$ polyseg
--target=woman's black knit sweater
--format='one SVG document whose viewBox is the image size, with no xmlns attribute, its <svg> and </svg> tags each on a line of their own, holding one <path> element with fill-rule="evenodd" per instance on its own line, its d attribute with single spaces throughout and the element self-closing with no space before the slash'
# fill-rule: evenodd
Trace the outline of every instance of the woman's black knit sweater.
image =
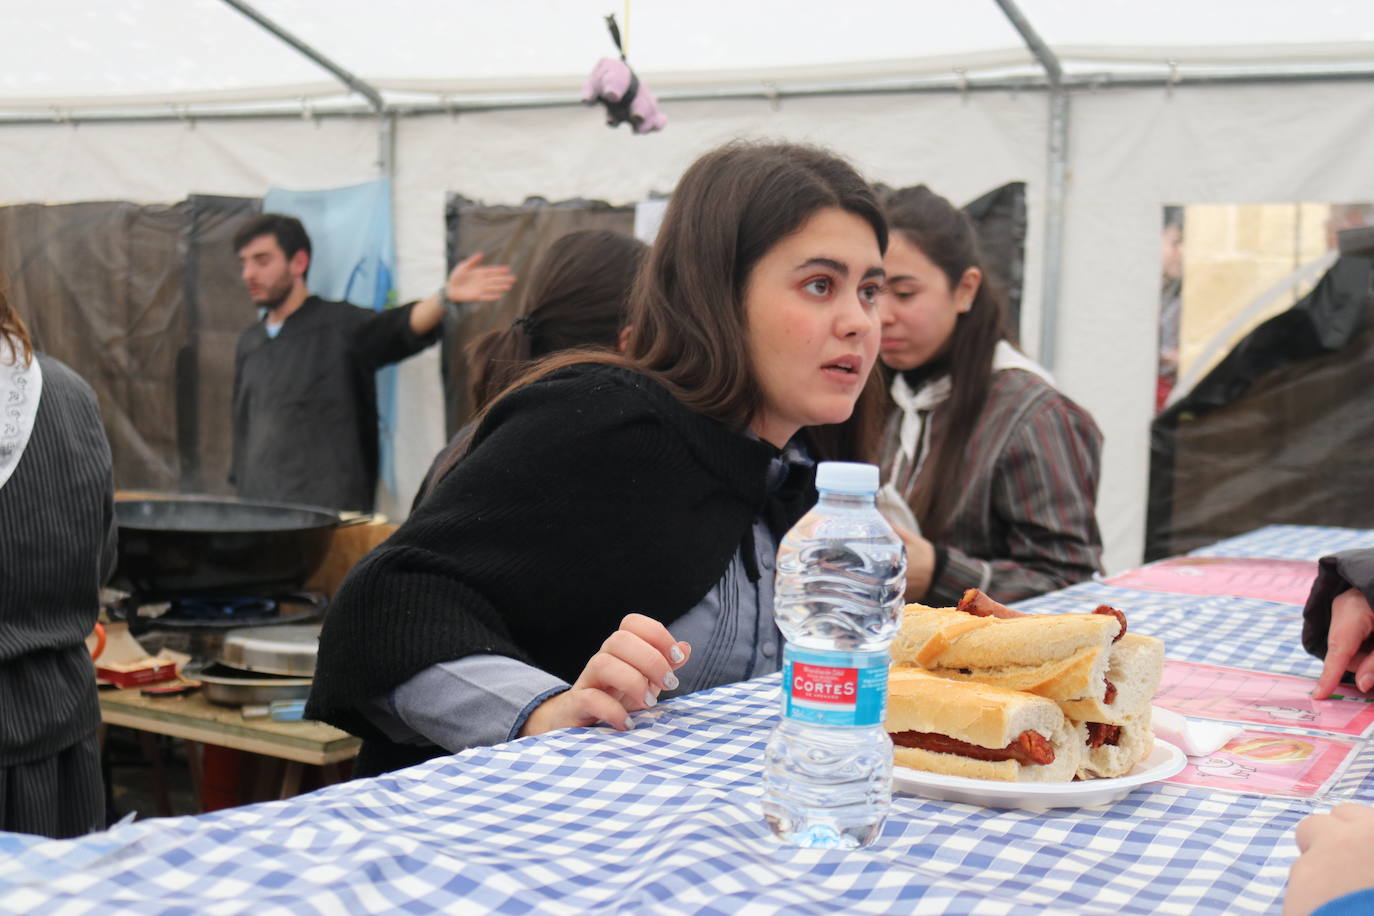
<svg viewBox="0 0 1374 916">
<path fill-rule="evenodd" d="M 815 499 L 809 480 L 767 499 L 766 474 L 775 447 L 688 410 L 652 379 L 626 369 L 588 363 L 561 370 L 500 400 L 482 424 L 470 452 L 393 536 L 359 563 L 342 585 L 326 618 L 308 714 L 378 743 L 385 740 L 357 708 L 434 664 L 479 653 L 512 656 L 572 682 L 625 615 L 637 611 L 669 624 L 690 609 L 719 581 L 736 550 L 748 543 L 753 520 L 763 516 L 780 537 Z"/>
</svg>

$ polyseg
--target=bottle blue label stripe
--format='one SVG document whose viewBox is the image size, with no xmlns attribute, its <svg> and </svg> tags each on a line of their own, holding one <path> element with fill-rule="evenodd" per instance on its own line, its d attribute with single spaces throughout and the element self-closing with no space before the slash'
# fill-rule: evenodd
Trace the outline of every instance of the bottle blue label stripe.
<svg viewBox="0 0 1374 916">
<path fill-rule="evenodd" d="M 830 652 L 804 649 L 788 643 L 785 648 L 782 677 L 783 695 L 783 716 L 796 722 L 826 726 L 857 727 L 878 725 L 884 720 L 887 692 L 889 654 L 886 650 L 877 652 Z"/>
</svg>

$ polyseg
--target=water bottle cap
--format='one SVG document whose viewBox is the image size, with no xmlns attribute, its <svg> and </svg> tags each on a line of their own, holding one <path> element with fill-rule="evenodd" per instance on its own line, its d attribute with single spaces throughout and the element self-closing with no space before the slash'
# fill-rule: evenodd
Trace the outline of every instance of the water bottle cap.
<svg viewBox="0 0 1374 916">
<path fill-rule="evenodd" d="M 874 494 L 879 489 L 879 468 L 872 464 L 849 462 L 822 462 L 818 465 L 816 477 L 816 486 L 818 490 L 838 492 Z"/>
</svg>

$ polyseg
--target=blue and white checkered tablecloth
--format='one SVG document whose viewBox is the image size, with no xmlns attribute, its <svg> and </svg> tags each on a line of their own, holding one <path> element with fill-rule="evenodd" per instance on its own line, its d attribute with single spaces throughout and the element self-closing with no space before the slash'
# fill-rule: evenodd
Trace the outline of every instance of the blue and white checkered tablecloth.
<svg viewBox="0 0 1374 916">
<path fill-rule="evenodd" d="M 1218 793 L 1170 784 L 1147 785 L 1114 805 L 1034 814 L 897 796 L 881 839 L 871 848 L 851 852 L 793 849 L 774 842 L 760 815 L 762 749 L 777 712 L 775 676 L 672 700 L 639 716 L 632 732 L 582 728 L 443 758 L 387 776 L 337 785 L 295 799 L 188 817 L 140 821 L 77 840 L 57 841 L 0 833 L 0 912 L 280 914 L 415 912 L 752 914 L 911 913 L 1276 914 L 1295 853 L 1293 829 L 1306 814 L 1346 797 L 1374 803 L 1374 758 L 1364 750 L 1328 798 L 1318 802 Z M 1164 637 L 1172 658 L 1314 676 L 1319 666 L 1298 647 L 1298 608 L 1249 599 L 1178 596 L 1087 583 L 1025 603 L 1028 609 L 1069 611 L 1105 601 L 1127 610 L 1132 628 Z"/>
<path fill-rule="evenodd" d="M 1293 525 L 1270 525 L 1236 537 L 1226 539 L 1190 552 L 1191 555 L 1239 557 L 1276 558 L 1300 560 L 1316 560 L 1324 555 L 1349 549 L 1374 547 L 1374 530 Z"/>
</svg>

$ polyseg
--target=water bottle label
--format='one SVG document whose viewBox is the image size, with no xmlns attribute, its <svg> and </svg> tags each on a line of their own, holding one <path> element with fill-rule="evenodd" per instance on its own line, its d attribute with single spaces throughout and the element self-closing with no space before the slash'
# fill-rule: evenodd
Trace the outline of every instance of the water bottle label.
<svg viewBox="0 0 1374 916">
<path fill-rule="evenodd" d="M 889 657 L 887 652 L 831 652 L 807 650 L 789 644 L 785 647 L 783 670 L 783 715 L 793 721 L 824 726 L 870 726 L 880 724 L 885 716 Z"/>
</svg>

